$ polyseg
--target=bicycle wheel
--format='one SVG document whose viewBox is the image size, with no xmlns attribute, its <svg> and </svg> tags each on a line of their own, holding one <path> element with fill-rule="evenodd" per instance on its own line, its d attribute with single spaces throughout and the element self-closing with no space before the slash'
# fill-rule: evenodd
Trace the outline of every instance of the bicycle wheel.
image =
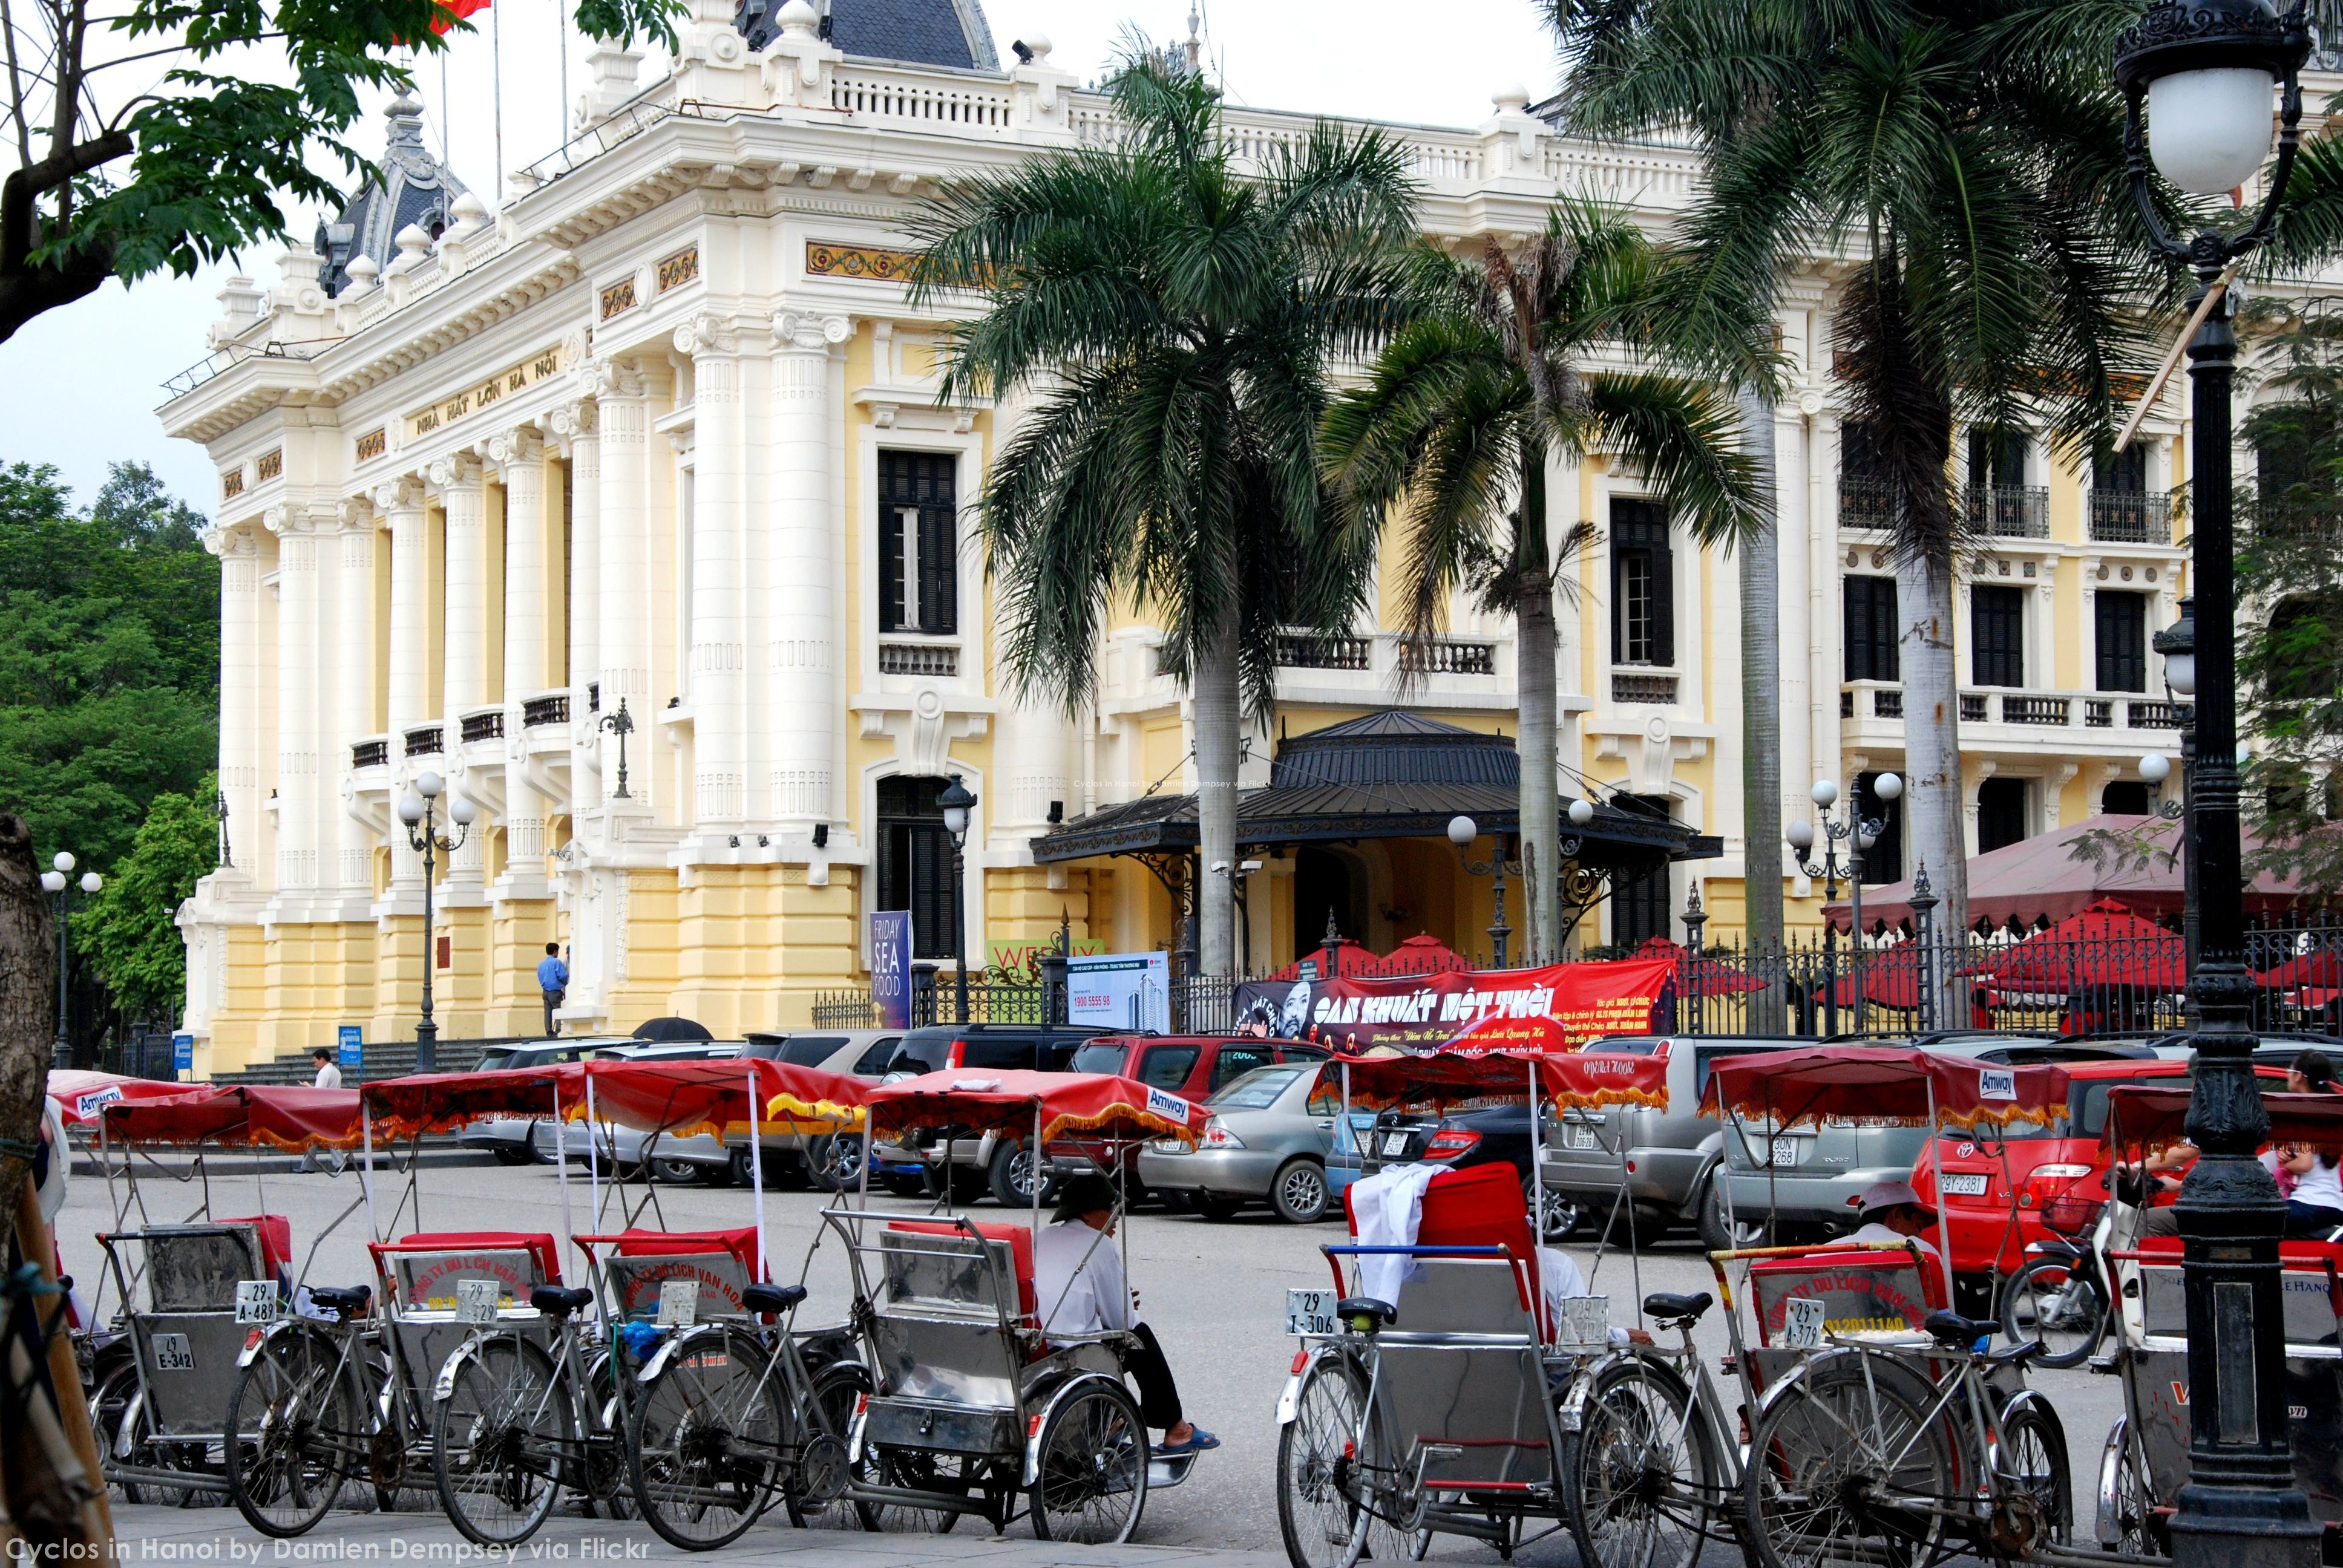
<svg viewBox="0 0 2343 1568">
<path fill-rule="evenodd" d="M 742 1533 L 761 1513 L 781 1466 L 784 1419 L 768 1386 L 769 1357 L 752 1335 L 728 1324 L 697 1330 L 669 1357 L 655 1380 L 639 1388 L 627 1430 L 627 1458 L 635 1494 L 644 1518 L 661 1538 L 683 1550 L 705 1550 L 728 1543 Z"/>
<path fill-rule="evenodd" d="M 1689 1390 L 1673 1368 L 1638 1356 L 1600 1372 L 1583 1403 L 1578 1430 L 1564 1433 L 1560 1472 L 1573 1533 L 1585 1568 L 1689 1568 L 1717 1525 L 1721 1495 L 1706 1427 L 1694 1414 Z"/>
<path fill-rule="evenodd" d="M 116 1366 L 103 1374 L 91 1399 L 92 1423 L 96 1442 L 109 1480 L 119 1489 L 124 1502 L 136 1504 L 148 1500 L 138 1483 L 116 1473 L 123 1467 L 141 1464 L 146 1423 L 136 1366 L 126 1362 Z"/>
<path fill-rule="evenodd" d="M 274 1538 L 297 1537 L 313 1529 L 333 1504 L 367 1442 L 362 1412 L 357 1409 L 337 1345 L 317 1331 L 301 1326 L 266 1339 L 238 1373 L 226 1408 L 225 1453 L 229 1495 L 238 1511 L 255 1529 Z"/>
<path fill-rule="evenodd" d="M 1051 1411 L 1040 1433 L 1036 1479 L 1030 1492 L 1030 1517 L 1037 1539 L 1096 1544 L 1126 1543 L 1138 1526 L 1147 1497 L 1149 1443 L 1137 1402 L 1121 1383 L 1100 1378 L 1067 1392 Z"/>
<path fill-rule="evenodd" d="M 1959 1505 L 1942 1420 L 1927 1420 L 1926 1384 L 1914 1373 L 1879 1356 L 1861 1365 L 1862 1352 L 1819 1358 L 1781 1392 L 1761 1418 L 1753 1435 L 1743 1500 L 1758 1568 L 1916 1568 L 1934 1560 L 1946 1532 L 1938 1511 Z"/>
<path fill-rule="evenodd" d="M 2146 1456 L 2132 1439 L 2127 1416 L 2117 1417 L 2103 1448 L 2099 1479 L 2097 1535 L 2099 1545 L 2131 1556 L 2170 1556 L 2170 1539 L 2162 1521 L 2152 1507 Z"/>
<path fill-rule="evenodd" d="M 799 1528 L 847 1529 L 862 1527 L 860 1512 L 847 1495 L 846 1444 L 858 1398 L 868 1390 L 867 1379 L 859 1365 L 842 1362 L 824 1368 L 812 1378 L 810 1392 L 797 1421 L 798 1448 L 794 1461 L 786 1468 L 782 1482 L 783 1500 L 791 1523 Z"/>
<path fill-rule="evenodd" d="M 526 1541 L 546 1522 L 557 1501 L 565 1452 L 576 1430 L 570 1397 L 545 1350 L 514 1332 L 484 1340 L 458 1370 L 447 1396 L 437 1401 L 434 1414 L 434 1476 L 447 1516 L 467 1538 L 480 1545 L 512 1545 Z"/>
<path fill-rule="evenodd" d="M 1376 1513 L 1378 1505 L 1387 1509 L 1404 1481 L 1381 1460 L 1385 1447 L 1380 1422 L 1362 1420 L 1370 1383 L 1364 1368 L 1348 1353 L 1322 1356 L 1308 1369 L 1297 1397 L 1294 1419 L 1281 1429 L 1278 1455 L 1278 1512 L 1284 1544 L 1293 1568 L 1352 1568 L 1363 1555 L 1388 1562 L 1416 1554 L 1417 1542 Z"/>
<path fill-rule="evenodd" d="M 2005 1287 L 1999 1315 L 2004 1336 L 2013 1345 L 2037 1339 L 2045 1345 L 2040 1364 L 2067 1369 L 2081 1364 L 2096 1351 L 2107 1322 L 2107 1305 L 2103 1290 L 2088 1274 L 2071 1270 L 2054 1260 L 2037 1259 L 2026 1264 Z"/>
<path fill-rule="evenodd" d="M 2072 1540 L 2073 1505 L 2067 1451 L 2063 1430 L 2053 1411 L 2041 1400 L 2029 1398 L 2002 1416 L 2000 1440 L 1993 1449 L 1992 1513 L 1988 1524 L 1986 1544 L 1992 1555 L 2006 1560 L 2022 1559 L 2042 1545 L 2066 1546 Z"/>
</svg>

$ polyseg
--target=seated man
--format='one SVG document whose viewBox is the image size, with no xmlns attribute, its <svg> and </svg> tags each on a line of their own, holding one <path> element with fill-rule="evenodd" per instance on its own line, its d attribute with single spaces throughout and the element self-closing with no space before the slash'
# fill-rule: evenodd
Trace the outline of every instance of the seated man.
<svg viewBox="0 0 2343 1568">
<path fill-rule="evenodd" d="M 1592 1293 L 1584 1275 L 1574 1260 L 1557 1249 L 1541 1246 L 1537 1251 L 1541 1289 L 1548 1322 L 1558 1325 L 1563 1316 L 1562 1301 L 1585 1297 Z M 1648 1345 L 1654 1342 L 1650 1334 L 1642 1329 L 1625 1330 L 1613 1325 L 1607 1329 L 1608 1342 L 1614 1346 L 1631 1343 Z"/>
<path fill-rule="evenodd" d="M 1927 1263 L 1932 1263 L 1946 1293 L 1943 1300 L 1951 1302 L 1950 1283 L 1942 1257 L 1927 1236 L 1937 1221 L 1937 1214 L 1921 1201 L 1915 1189 L 1906 1181 L 1882 1181 L 1864 1191 L 1858 1207 L 1859 1229 L 1829 1245 L 1841 1247 L 1869 1242 L 1916 1241 Z"/>
<path fill-rule="evenodd" d="M 1035 1284 L 1045 1333 L 1072 1335 L 1120 1330 L 1135 1335 L 1140 1343 L 1119 1353 L 1123 1369 L 1138 1384 L 1144 1423 L 1164 1431 L 1164 1440 L 1153 1451 L 1160 1454 L 1189 1453 L 1220 1446 L 1217 1437 L 1185 1420 L 1169 1365 L 1150 1327 L 1137 1318 L 1135 1293 L 1127 1289 L 1119 1252 L 1111 1243 L 1117 1221 L 1114 1188 L 1102 1175 L 1083 1172 L 1064 1182 L 1050 1225 L 1041 1231 L 1035 1245 Z"/>
</svg>

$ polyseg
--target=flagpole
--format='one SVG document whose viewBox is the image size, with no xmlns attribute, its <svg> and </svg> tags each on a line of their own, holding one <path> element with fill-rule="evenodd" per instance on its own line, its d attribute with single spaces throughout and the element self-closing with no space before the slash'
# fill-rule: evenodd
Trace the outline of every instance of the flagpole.
<svg viewBox="0 0 2343 1568">
<path fill-rule="evenodd" d="M 492 100 L 494 121 L 493 145 L 496 157 L 496 176 L 495 186 L 498 208 L 504 204 L 505 162 L 502 139 L 500 58 L 501 9 L 491 5 Z"/>
</svg>

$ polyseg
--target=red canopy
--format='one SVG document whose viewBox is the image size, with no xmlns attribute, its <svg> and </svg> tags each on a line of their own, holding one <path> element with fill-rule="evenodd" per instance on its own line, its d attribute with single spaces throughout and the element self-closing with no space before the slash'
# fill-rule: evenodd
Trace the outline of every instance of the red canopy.
<svg viewBox="0 0 2343 1568">
<path fill-rule="evenodd" d="M 213 1141 L 226 1145 L 266 1144 L 290 1151 L 357 1146 L 362 1140 L 358 1091 L 292 1085 L 201 1085 L 171 1097 L 111 1102 L 102 1112 L 109 1140 L 130 1143 L 192 1143 Z"/>
<path fill-rule="evenodd" d="M 2110 1147 L 2151 1149 L 2181 1141 L 2192 1091 L 2184 1082 L 2171 1085 L 2118 1085 L 2110 1091 L 2106 1136 Z M 2343 1094 L 2289 1094 L 2275 1090 L 2284 1078 L 2277 1069 L 2257 1070 L 2262 1084 L 2261 1101 L 2272 1124 L 2268 1143 L 2343 1144 Z"/>
<path fill-rule="evenodd" d="M 679 1136 L 706 1131 L 720 1139 L 746 1131 L 750 1113 L 749 1083 L 755 1080 L 757 1102 L 763 1106 L 760 1131 L 789 1131 L 795 1118 L 836 1124 L 860 1122 L 869 1089 L 858 1079 L 760 1059 L 732 1058 L 665 1061 L 597 1060 L 585 1065 L 585 1076 L 590 1078 L 595 1114 L 624 1126 Z M 582 1088 L 574 1101 L 564 1092 L 564 1111 L 572 1121 L 586 1116 L 586 1097 Z"/>
<path fill-rule="evenodd" d="M 2054 1066 L 1996 1066 L 1967 1058 L 1911 1049 L 1834 1047 L 1791 1052 L 1770 1052 L 1722 1058 L 1714 1062 L 1700 1108 L 1703 1115 L 1770 1119 L 1780 1127 L 1832 1117 L 1920 1126 L 1935 1125 L 1966 1128 L 2022 1122 L 2046 1126 L 2066 1119 L 2067 1075 Z"/>
<path fill-rule="evenodd" d="M 124 1101 L 149 1100 L 184 1095 L 204 1085 L 145 1079 L 91 1070 L 52 1069 L 47 1075 L 45 1094 L 58 1101 L 68 1126 L 93 1121 L 103 1105 Z"/>
<path fill-rule="evenodd" d="M 2343 950 L 2320 949 L 2296 955 L 2268 970 L 2257 972 L 2254 979 L 2264 988 L 2282 990 L 2302 988 L 2343 989 Z"/>
<path fill-rule="evenodd" d="M 1666 1109 L 1666 1059 L 1661 1055 L 1607 1052 L 1591 1049 L 1555 1054 L 1511 1050 L 1445 1050 L 1431 1056 L 1383 1055 L 1334 1058 L 1336 1065 L 1348 1068 L 1353 1102 L 1376 1106 L 1444 1102 L 1486 1095 L 1527 1095 L 1533 1061 L 1541 1099 L 1560 1110 L 1628 1104 Z"/>
<path fill-rule="evenodd" d="M 2083 989 L 2123 986 L 2155 991 L 2176 991 L 2187 987 L 2184 939 L 2109 900 L 2098 902 L 1966 970 L 1990 977 L 2006 991 L 2038 994 L 2067 994 Z"/>
<path fill-rule="evenodd" d="M 866 1103 L 873 1140 L 914 1126 L 950 1126 L 976 1132 L 1031 1131 L 1040 1113 L 1043 1143 L 1074 1132 L 1099 1132 L 1116 1137 L 1175 1137 L 1192 1141 L 1201 1133 L 1206 1116 L 1202 1107 L 1177 1096 L 1118 1075 L 1045 1072 L 1017 1070 L 960 1070 L 934 1072 L 870 1090 Z"/>
<path fill-rule="evenodd" d="M 583 1107 L 583 1065 L 572 1062 L 529 1068 L 420 1074 L 368 1082 L 360 1091 L 378 1140 L 395 1141 L 458 1130 L 476 1121 L 502 1116 L 536 1117 L 552 1114 L 557 1085 L 565 1115 L 573 1101 Z"/>
</svg>

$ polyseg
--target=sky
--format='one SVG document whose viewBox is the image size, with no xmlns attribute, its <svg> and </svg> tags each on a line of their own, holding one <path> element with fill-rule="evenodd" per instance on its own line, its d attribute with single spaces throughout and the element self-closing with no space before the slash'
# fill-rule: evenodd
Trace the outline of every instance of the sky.
<svg viewBox="0 0 2343 1568">
<path fill-rule="evenodd" d="M 1206 0 L 1202 31 L 1218 75 L 1236 104 L 1432 125 L 1473 126 L 1489 116 L 1493 91 L 1516 81 L 1541 97 L 1554 85 L 1554 52 L 1531 0 L 1449 0 L 1436 7 L 1411 0 Z M 176 494 L 208 511 L 216 477 L 212 464 L 196 444 L 166 438 L 156 416 L 164 380 L 202 359 L 221 284 L 236 267 L 221 266 L 189 278 L 153 276 L 126 289 L 120 284 L 33 321 L 0 347 L 0 462 L 51 463 L 83 503 L 92 497 L 113 460 L 149 462 Z M 444 91 L 438 61 L 423 65 L 417 78 L 435 148 L 444 125 L 457 175 L 493 204 L 500 102 L 505 169 L 522 167 L 559 143 L 564 55 L 571 99 L 587 85 L 586 41 L 560 29 L 561 0 L 496 0 L 474 36 L 458 38 L 447 56 Z M 1012 40 L 1040 32 L 1051 39 L 1054 62 L 1088 82 L 1108 63 L 1125 27 L 1136 27 L 1160 43 L 1187 36 L 1189 0 L 983 0 L 1001 57 Z M 242 268 L 266 286 L 276 281 L 277 246 L 270 242 L 242 256 Z M 365 152 L 379 146 L 379 119 L 371 113 L 351 138 Z M 310 234 L 317 215 L 299 212 L 294 230 Z"/>
</svg>

